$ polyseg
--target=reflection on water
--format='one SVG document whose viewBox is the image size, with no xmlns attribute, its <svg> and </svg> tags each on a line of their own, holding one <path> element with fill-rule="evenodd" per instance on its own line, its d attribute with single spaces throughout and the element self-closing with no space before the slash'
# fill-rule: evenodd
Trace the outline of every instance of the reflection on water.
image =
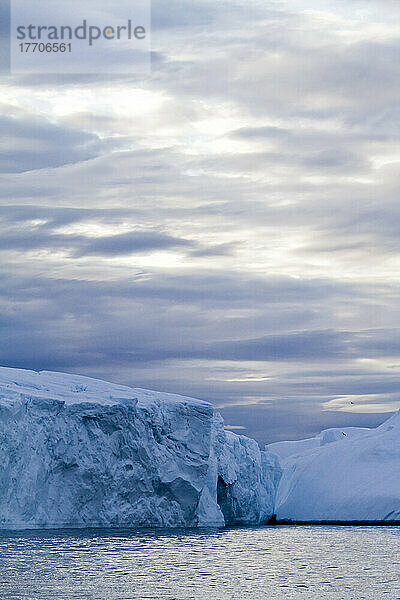
<svg viewBox="0 0 400 600">
<path fill-rule="evenodd" d="M 76 600 L 134 600 L 150 599 L 161 600 L 278 599 L 381 600 L 400 600 L 400 530 L 396 527 L 279 526 L 275 527 L 216 530 L 102 530 L 35 532 L 0 532 L 0 600 Z"/>
</svg>

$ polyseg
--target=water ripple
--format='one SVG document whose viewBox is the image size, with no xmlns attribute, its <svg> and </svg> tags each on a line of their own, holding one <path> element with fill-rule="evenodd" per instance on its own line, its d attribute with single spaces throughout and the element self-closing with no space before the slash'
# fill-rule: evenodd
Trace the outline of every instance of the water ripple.
<svg viewBox="0 0 400 600">
<path fill-rule="evenodd" d="M 35 532 L 0 532 L 0 600 L 199 600 L 286 599 L 373 600 L 400 598 L 399 563 L 399 529 L 395 527 L 345 527 L 301 526 L 295 527 L 274 527 L 219 530 L 139 530 L 102 530 Z"/>
</svg>

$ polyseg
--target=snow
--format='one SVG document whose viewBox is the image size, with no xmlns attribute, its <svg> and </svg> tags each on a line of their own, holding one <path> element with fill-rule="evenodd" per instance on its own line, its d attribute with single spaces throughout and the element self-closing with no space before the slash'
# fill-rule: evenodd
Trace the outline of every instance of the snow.
<svg viewBox="0 0 400 600">
<path fill-rule="evenodd" d="M 258 524 L 267 522 L 273 514 L 276 488 L 280 470 L 274 455 L 261 451 L 254 440 L 225 431 L 221 417 L 214 414 L 211 404 L 192 398 L 117 385 L 81 376 L 0 368 L 0 529 L 11 529 L 110 526 L 150 526 L 154 527 L 205 526 L 221 527 L 227 524 Z"/>
<path fill-rule="evenodd" d="M 307 440 L 303 445 L 299 442 L 272 444 L 267 447 L 281 453 L 281 463 L 283 474 L 278 487 L 275 510 L 278 520 L 317 522 L 322 521 L 400 521 L 400 411 L 377 428 L 369 430 L 353 428 L 334 430 L 327 430 L 312 440 Z"/>
<path fill-rule="evenodd" d="M 267 450 L 276 454 L 282 459 L 286 459 L 290 456 L 298 456 L 310 450 L 313 450 L 329 443 L 335 442 L 344 438 L 345 437 L 349 439 L 362 435 L 370 430 L 366 428 L 348 427 L 343 428 L 332 428 L 324 430 L 313 438 L 308 438 L 301 440 L 275 442 L 265 446 Z"/>
<path fill-rule="evenodd" d="M 186 402 L 207 405 L 208 403 L 188 397 L 137 388 L 133 388 L 103 381 L 83 376 L 54 372 L 41 371 L 41 372 L 26 370 L 0 367 L 0 403 L 3 397 L 8 404 L 9 400 L 21 398 L 21 394 L 30 397 L 63 401 L 67 405 L 73 405 L 84 402 L 94 403 L 106 406 L 111 406 L 129 401 L 136 400 L 142 405 L 161 398 L 179 403 Z"/>
</svg>

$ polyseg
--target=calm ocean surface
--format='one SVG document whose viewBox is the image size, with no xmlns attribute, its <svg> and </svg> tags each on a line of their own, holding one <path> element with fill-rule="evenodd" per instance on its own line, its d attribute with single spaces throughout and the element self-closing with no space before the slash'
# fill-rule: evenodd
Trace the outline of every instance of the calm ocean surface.
<svg viewBox="0 0 400 600">
<path fill-rule="evenodd" d="M 400 600 L 400 529 L 396 527 L 279 526 L 275 527 L 216 530 L 134 530 L 104 530 L 0 533 L 0 600 L 16 599 L 31 600 L 102 600 L 165 599 L 172 600 L 253 599 L 295 599 Z"/>
</svg>

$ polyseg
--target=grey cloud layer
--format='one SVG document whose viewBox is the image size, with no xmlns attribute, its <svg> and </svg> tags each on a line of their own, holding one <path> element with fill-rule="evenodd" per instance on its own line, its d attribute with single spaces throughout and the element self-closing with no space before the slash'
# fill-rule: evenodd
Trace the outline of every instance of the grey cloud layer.
<svg viewBox="0 0 400 600">
<path fill-rule="evenodd" d="M 0 286 L 0 363 L 23 367 L 71 370 L 139 385 L 200 396 L 221 405 L 231 425 L 243 425 L 261 441 L 314 433 L 319 426 L 376 423 L 399 402 L 400 373 L 398 264 L 400 259 L 398 193 L 399 80 L 399 35 L 393 26 L 398 10 L 397 3 L 362 0 L 342 2 L 227 2 L 153 3 L 153 76 L 143 82 L 133 78 L 75 77 L 22 78 L 2 82 L 0 165 L 0 252 L 4 266 Z M 78 91 L 85 101 L 69 111 L 38 111 L 48 88 L 60 96 Z M 138 89 L 157 100 L 151 113 L 136 114 L 133 90 Z M 107 109 L 107 93 L 117 90 L 122 112 Z M 29 108 L 9 98 L 36 95 Z M 357 415 L 350 415 L 350 397 L 363 406 Z M 340 414 L 335 408 L 345 398 Z"/>
</svg>

